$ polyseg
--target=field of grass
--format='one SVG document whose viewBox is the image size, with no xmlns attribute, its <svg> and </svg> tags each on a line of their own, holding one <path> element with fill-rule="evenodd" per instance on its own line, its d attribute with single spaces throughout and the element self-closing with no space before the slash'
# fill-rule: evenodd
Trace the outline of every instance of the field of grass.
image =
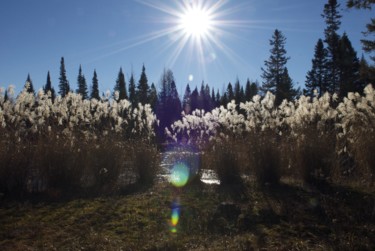
<svg viewBox="0 0 375 251">
<path fill-rule="evenodd" d="M 195 183 L 182 188 L 176 188 L 167 183 L 157 183 L 153 187 L 132 194 L 71 200 L 62 202 L 1 202 L 0 211 L 0 250 L 259 250 L 375 250 L 375 197 L 373 191 L 366 192 L 346 187 L 321 184 L 318 189 L 305 187 L 294 182 L 284 180 L 280 185 L 259 187 L 253 183 L 246 184 L 240 195 L 235 188 Z M 175 234 L 171 230 L 171 214 L 174 200 L 179 202 L 180 212 Z"/>
</svg>

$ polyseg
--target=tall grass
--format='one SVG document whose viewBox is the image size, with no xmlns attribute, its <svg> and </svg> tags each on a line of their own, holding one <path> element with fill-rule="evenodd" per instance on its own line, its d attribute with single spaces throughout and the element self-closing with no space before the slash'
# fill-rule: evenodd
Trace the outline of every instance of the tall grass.
<svg viewBox="0 0 375 251">
<path fill-rule="evenodd" d="M 210 112 L 196 111 L 189 115 L 184 114 L 181 120 L 174 123 L 167 131 L 171 139 L 177 140 L 183 136 L 189 135 L 188 143 L 197 145 L 208 151 L 212 151 L 211 145 L 222 142 L 232 146 L 238 144 L 243 148 L 235 147 L 229 152 L 224 153 L 229 159 L 234 160 L 242 167 L 241 172 L 253 174 L 258 183 L 277 183 L 281 176 L 286 175 L 296 177 L 308 183 L 315 183 L 320 179 L 340 182 L 345 177 L 367 181 L 373 186 L 375 179 L 375 160 L 374 156 L 375 134 L 375 92 L 371 85 L 365 88 L 363 97 L 357 93 L 350 93 L 340 103 L 336 94 L 331 95 L 327 93 L 320 97 L 310 97 L 302 96 L 293 102 L 283 101 L 279 106 L 275 106 L 275 96 L 268 92 L 264 97 L 255 96 L 252 101 L 239 104 L 241 113 L 236 109 L 237 105 L 232 101 L 225 107 L 216 108 Z M 235 162 L 223 160 L 223 162 Z"/>
<path fill-rule="evenodd" d="M 149 105 L 132 107 L 127 100 L 83 100 L 79 95 L 71 93 L 64 98 L 59 97 L 53 102 L 49 94 L 44 94 L 41 90 L 36 97 L 24 90 L 15 99 L 12 95 L 7 102 L 0 97 L 0 192 L 9 197 L 23 197 L 32 194 L 43 194 L 57 199 L 61 197 L 116 193 L 133 183 L 151 183 L 156 171 L 157 152 L 156 147 L 152 144 L 154 135 L 153 126 L 157 121 Z"/>
</svg>

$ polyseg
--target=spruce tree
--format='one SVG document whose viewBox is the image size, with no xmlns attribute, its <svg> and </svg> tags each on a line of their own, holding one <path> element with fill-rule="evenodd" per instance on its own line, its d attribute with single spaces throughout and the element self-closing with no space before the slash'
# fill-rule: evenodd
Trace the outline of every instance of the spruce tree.
<svg viewBox="0 0 375 251">
<path fill-rule="evenodd" d="M 59 94 L 63 97 L 64 97 L 69 93 L 70 89 L 69 83 L 67 79 L 66 72 L 65 68 L 64 57 L 62 57 L 60 63 L 60 69 L 59 86 Z"/>
<path fill-rule="evenodd" d="M 82 73 L 82 69 L 81 64 L 79 68 L 79 73 L 77 79 L 77 83 L 78 87 L 76 91 L 77 94 L 80 94 L 83 100 L 88 99 L 88 96 L 87 85 L 85 77 Z"/>
<path fill-rule="evenodd" d="M 186 114 L 190 114 L 191 110 L 191 90 L 189 84 L 189 82 L 186 87 L 185 92 L 183 97 L 182 108 L 185 113 Z"/>
<path fill-rule="evenodd" d="M 28 90 L 26 91 L 35 95 L 35 91 L 33 85 L 33 83 L 31 79 L 30 74 L 28 74 L 25 84 L 25 89 Z"/>
<path fill-rule="evenodd" d="M 122 68 L 120 68 L 116 82 L 116 84 L 114 90 L 119 92 L 119 100 L 127 99 L 128 98 L 127 93 L 126 87 L 125 76 L 122 70 Z"/>
<path fill-rule="evenodd" d="M 216 98 L 214 88 L 212 88 L 211 93 L 212 108 L 213 109 L 217 107 Z"/>
<path fill-rule="evenodd" d="M 221 101 L 221 96 L 218 88 L 216 95 L 216 107 L 218 107 L 222 104 L 220 103 Z"/>
<path fill-rule="evenodd" d="M 357 54 L 352 45 L 346 33 L 344 33 L 339 42 L 339 57 L 340 81 L 340 97 L 346 97 L 348 92 L 352 92 L 361 91 L 359 80 L 359 60 Z"/>
<path fill-rule="evenodd" d="M 234 97 L 236 104 L 240 104 L 238 103 L 242 102 L 241 86 L 240 85 L 239 79 L 237 77 L 237 79 L 234 86 Z"/>
<path fill-rule="evenodd" d="M 138 102 L 136 90 L 135 81 L 133 72 L 132 71 L 129 81 L 129 100 L 133 106 L 136 106 Z"/>
<path fill-rule="evenodd" d="M 286 51 L 284 47 L 286 42 L 286 39 L 282 33 L 282 32 L 276 29 L 273 34 L 272 38 L 269 42 L 272 48 L 270 50 L 271 55 L 268 60 L 264 61 L 265 64 L 265 68 L 261 67 L 262 73 L 263 83 L 261 89 L 264 94 L 268 91 L 276 95 L 276 90 L 279 85 L 282 84 L 283 76 L 287 62 L 290 58 L 286 56 Z"/>
<path fill-rule="evenodd" d="M 191 111 L 193 111 L 197 109 L 198 109 L 199 105 L 199 95 L 198 88 L 196 87 L 191 94 Z"/>
<path fill-rule="evenodd" d="M 52 101 L 56 100 L 55 99 L 56 94 L 54 88 L 53 89 L 52 84 L 50 76 L 50 72 L 48 70 L 46 84 L 43 89 L 44 93 L 46 94 L 50 93 Z"/>
<path fill-rule="evenodd" d="M 305 94 L 309 96 L 313 96 L 313 94 L 314 90 L 318 90 L 319 96 L 323 95 L 327 90 L 326 82 L 327 84 L 326 67 L 327 53 L 325 48 L 324 47 L 323 40 L 319 39 L 315 47 L 315 50 L 314 57 L 312 60 L 312 66 L 311 70 L 307 72 L 306 80 L 305 84 L 306 88 L 305 90 Z"/>
<path fill-rule="evenodd" d="M 328 0 L 328 3 L 324 5 L 324 8 L 322 16 L 325 20 L 326 24 L 326 27 L 324 31 L 325 37 L 324 41 L 327 45 L 327 51 L 326 72 L 327 90 L 331 93 L 339 91 L 340 80 L 339 59 L 339 43 L 340 37 L 337 33 L 340 27 L 341 23 L 340 19 L 341 17 L 338 10 L 340 6 L 337 2 L 337 0 Z"/>
<path fill-rule="evenodd" d="M 229 81 L 227 88 L 226 94 L 227 102 L 230 102 L 235 99 L 233 88 L 232 84 Z"/>
<path fill-rule="evenodd" d="M 158 99 L 158 105 L 156 111 L 157 116 L 160 120 L 158 133 L 159 139 L 164 140 L 165 138 L 164 131 L 165 133 L 165 128 L 170 126 L 173 122 L 181 118 L 181 114 L 182 108 L 172 71 L 168 69 L 169 70 L 164 70 L 160 81 L 161 89 Z"/>
<path fill-rule="evenodd" d="M 139 79 L 137 88 L 138 90 L 137 96 L 138 102 L 142 103 L 143 104 L 149 103 L 148 96 L 149 88 L 148 81 L 145 70 L 145 66 L 143 64 L 141 74 L 140 79 Z"/>
<path fill-rule="evenodd" d="M 92 99 L 100 100 L 99 90 L 99 86 L 96 70 L 94 70 L 92 81 L 92 86 L 90 96 L 91 100 Z"/>
<path fill-rule="evenodd" d="M 149 97 L 149 103 L 151 106 L 153 110 L 155 110 L 158 100 L 157 90 L 153 82 L 151 85 L 151 87 L 148 95 Z"/>
<path fill-rule="evenodd" d="M 298 90 L 297 90 L 293 87 L 293 83 L 292 80 L 289 75 L 288 70 L 285 66 L 283 73 L 282 74 L 282 75 L 280 84 L 277 86 L 276 91 L 276 95 L 275 104 L 277 105 L 281 104 L 284 99 L 288 100 L 289 101 L 293 100 L 297 95 L 298 94 Z"/>
</svg>

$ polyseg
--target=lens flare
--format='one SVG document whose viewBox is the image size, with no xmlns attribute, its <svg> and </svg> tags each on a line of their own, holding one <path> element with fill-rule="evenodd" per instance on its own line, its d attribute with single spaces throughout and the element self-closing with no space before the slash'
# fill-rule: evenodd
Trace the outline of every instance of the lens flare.
<svg viewBox="0 0 375 251">
<path fill-rule="evenodd" d="M 172 169 L 171 168 L 170 181 L 172 184 L 173 185 L 177 187 L 181 187 L 185 186 L 189 179 L 189 168 L 183 163 L 179 163 L 175 165 L 174 165 Z"/>
<path fill-rule="evenodd" d="M 179 222 L 180 216 L 180 206 L 178 198 L 172 203 L 172 209 L 170 223 L 170 229 L 171 233 L 177 233 L 177 226 Z"/>
<path fill-rule="evenodd" d="M 172 226 L 177 226 L 179 219 L 179 210 L 177 207 L 176 209 L 172 209 L 171 222 Z"/>
</svg>

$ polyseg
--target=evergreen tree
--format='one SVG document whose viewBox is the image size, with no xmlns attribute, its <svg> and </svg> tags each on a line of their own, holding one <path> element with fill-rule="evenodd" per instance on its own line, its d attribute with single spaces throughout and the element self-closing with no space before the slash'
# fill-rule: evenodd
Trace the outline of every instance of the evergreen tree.
<svg viewBox="0 0 375 251">
<path fill-rule="evenodd" d="M 134 107 L 138 102 L 137 96 L 135 83 L 134 76 L 133 72 L 132 71 L 129 81 L 129 100 L 132 104 Z"/>
<path fill-rule="evenodd" d="M 258 94 L 258 86 L 256 82 L 252 82 L 252 84 L 248 78 L 247 80 L 245 90 L 244 97 L 244 101 L 251 101 L 254 96 Z"/>
<path fill-rule="evenodd" d="M 82 73 L 82 68 L 80 64 L 79 71 L 79 72 L 77 80 L 78 89 L 76 91 L 77 94 L 80 94 L 83 100 L 88 99 L 88 94 L 87 85 L 85 77 Z"/>
<path fill-rule="evenodd" d="M 158 101 L 158 105 L 156 111 L 157 117 L 159 118 L 160 122 L 158 133 L 159 139 L 164 140 L 165 138 L 164 132 L 166 127 L 170 126 L 173 122 L 181 118 L 181 114 L 182 108 L 172 71 L 168 69 L 163 72 L 160 82 L 161 82 L 161 90 L 159 94 Z"/>
<path fill-rule="evenodd" d="M 148 80 L 145 71 L 145 67 L 143 64 L 141 75 L 138 83 L 137 90 L 138 88 L 137 99 L 139 103 L 145 104 L 149 102 L 148 99 L 148 95 L 149 89 Z"/>
<path fill-rule="evenodd" d="M 231 101 L 229 101 L 227 92 L 224 92 L 224 93 L 221 98 L 221 105 L 225 107 L 227 107 L 227 104 Z"/>
<path fill-rule="evenodd" d="M 250 86 L 250 88 L 251 92 L 250 90 L 251 95 L 250 97 L 252 100 L 253 96 L 258 95 L 259 89 L 259 85 L 257 81 L 256 82 L 252 82 Z"/>
<path fill-rule="evenodd" d="M 263 73 L 262 77 L 264 80 L 262 87 L 262 91 L 265 92 L 269 91 L 276 95 L 276 105 L 279 105 L 284 98 L 290 100 L 296 95 L 296 91 L 293 87 L 293 84 L 287 69 L 286 64 L 290 57 L 286 57 L 286 51 L 284 47 L 286 42 L 286 39 L 282 33 L 282 32 L 276 29 L 270 41 L 270 44 L 272 47 L 270 51 L 271 53 L 270 57 L 265 63 L 266 69 L 262 68 Z"/>
<path fill-rule="evenodd" d="M 216 98 L 214 88 L 212 88 L 211 94 L 212 108 L 212 109 L 217 107 Z"/>
<path fill-rule="evenodd" d="M 298 94 L 298 90 L 294 89 L 292 80 L 289 75 L 288 70 L 285 66 L 282 76 L 280 84 L 277 86 L 276 91 L 276 95 L 275 104 L 277 105 L 281 104 L 284 99 L 288 100 L 289 101 L 293 100 L 297 95 Z"/>
<path fill-rule="evenodd" d="M 345 32 L 339 42 L 339 58 L 338 63 L 339 61 L 340 79 L 340 97 L 346 97 L 348 92 L 352 92 L 361 91 L 359 80 L 359 60 L 356 52 L 353 48 L 349 39 Z"/>
<path fill-rule="evenodd" d="M 8 91 L 6 88 L 4 95 L 4 103 L 8 101 L 9 100 Z"/>
<path fill-rule="evenodd" d="M 25 84 L 25 89 L 28 90 L 26 91 L 35 95 L 35 91 L 33 85 L 33 83 L 31 79 L 30 74 L 28 74 Z"/>
<path fill-rule="evenodd" d="M 375 4 L 375 0 L 348 0 L 347 3 L 347 7 L 351 8 L 364 9 L 372 9 L 372 5 Z M 363 39 L 362 38 L 361 42 L 363 46 L 363 50 L 366 52 L 370 53 L 375 51 L 375 40 Z M 367 37 L 371 35 L 375 35 L 375 19 L 373 18 L 372 18 L 370 23 L 366 24 L 367 31 L 363 32 L 363 34 Z M 375 56 L 371 56 L 371 58 L 375 63 Z"/>
<path fill-rule="evenodd" d="M 69 81 L 67 79 L 66 72 L 65 68 L 64 57 L 62 57 L 60 63 L 60 69 L 59 86 L 59 94 L 63 97 L 64 97 L 69 93 L 70 89 Z"/>
<path fill-rule="evenodd" d="M 128 98 L 127 93 L 126 87 L 125 76 L 122 70 L 122 68 L 120 68 L 120 70 L 118 74 L 118 79 L 117 77 L 116 84 L 114 90 L 119 92 L 119 100 L 127 99 Z"/>
<path fill-rule="evenodd" d="M 234 86 L 234 97 L 236 104 L 238 104 L 242 101 L 241 88 L 240 83 L 238 77 L 237 79 Z"/>
<path fill-rule="evenodd" d="M 210 88 L 208 84 L 206 84 L 204 90 L 204 94 L 203 103 L 204 107 L 203 109 L 208 112 L 209 111 L 211 111 L 213 107 L 212 102 L 211 96 L 210 93 Z"/>
<path fill-rule="evenodd" d="M 189 84 L 189 82 L 186 87 L 185 92 L 183 98 L 182 106 L 183 110 L 185 113 L 186 114 L 190 114 L 191 110 L 191 90 Z"/>
<path fill-rule="evenodd" d="M 155 109 L 158 101 L 158 97 L 156 88 L 153 82 L 151 85 L 151 87 L 148 95 L 149 99 L 149 103 L 151 106 L 154 111 Z"/>
<path fill-rule="evenodd" d="M 226 95 L 227 93 L 226 99 L 227 97 L 227 102 L 230 102 L 235 99 L 233 88 L 231 83 L 229 81 L 227 88 Z"/>
<path fill-rule="evenodd" d="M 327 26 L 324 31 L 325 37 L 324 41 L 327 45 L 326 77 L 327 84 L 328 84 L 327 88 L 330 93 L 337 92 L 339 91 L 340 72 L 339 67 L 339 44 L 340 36 L 336 33 L 339 29 L 341 24 L 340 20 L 341 16 L 338 11 L 340 4 L 337 3 L 337 0 L 328 0 L 328 3 L 324 5 L 324 8 L 322 16 L 325 20 Z"/>
<path fill-rule="evenodd" d="M 92 80 L 92 87 L 90 97 L 92 99 L 100 100 L 99 90 L 99 86 L 96 70 L 94 70 L 94 72 Z"/>
<path fill-rule="evenodd" d="M 220 93 L 218 88 L 216 95 L 216 105 L 214 106 L 219 107 L 221 104 L 221 98 Z"/>
<path fill-rule="evenodd" d="M 315 89 L 318 91 L 319 95 L 320 96 L 324 94 L 327 90 L 326 82 L 327 84 L 326 75 L 326 67 L 327 53 L 325 48 L 324 47 L 323 40 L 319 39 L 315 47 L 315 50 L 314 57 L 312 60 L 312 67 L 310 71 L 308 71 L 306 78 L 305 87 L 306 85 L 305 94 L 309 96 L 313 96 L 313 93 Z"/>
<path fill-rule="evenodd" d="M 286 66 L 286 64 L 289 59 L 286 55 L 286 51 L 284 47 L 286 42 L 286 39 L 282 33 L 282 32 L 276 29 L 273 34 L 272 38 L 269 42 L 272 47 L 270 51 L 271 54 L 268 60 L 264 61 L 265 65 L 265 68 L 261 67 L 262 73 L 262 77 L 264 80 L 261 89 L 263 93 L 270 92 L 276 95 L 276 90 L 278 85 L 280 85 L 282 80 L 284 71 Z"/>
<path fill-rule="evenodd" d="M 56 94 L 54 88 L 53 89 L 52 84 L 50 76 L 50 72 L 48 70 L 46 84 L 43 89 L 44 93 L 46 94 L 50 93 L 52 101 L 56 100 L 55 99 Z"/>
<path fill-rule="evenodd" d="M 196 87 L 191 94 L 191 111 L 193 111 L 197 109 L 199 109 L 199 93 L 197 87 Z"/>
<path fill-rule="evenodd" d="M 359 92 L 361 93 L 365 86 L 369 85 L 367 84 L 375 83 L 375 67 L 371 66 L 370 67 L 368 63 L 366 60 L 363 55 L 362 56 L 359 63 L 359 85 L 358 87 L 360 88 Z"/>
</svg>

